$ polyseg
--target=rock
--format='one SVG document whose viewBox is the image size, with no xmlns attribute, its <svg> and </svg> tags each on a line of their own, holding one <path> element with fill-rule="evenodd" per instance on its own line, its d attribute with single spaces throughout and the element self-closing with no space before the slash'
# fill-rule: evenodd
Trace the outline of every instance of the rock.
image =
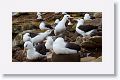
<svg viewBox="0 0 120 80">
<path fill-rule="evenodd" d="M 89 39 L 89 40 L 93 42 L 95 42 L 101 44 L 102 44 L 102 36 L 94 36 Z"/>
<path fill-rule="evenodd" d="M 93 16 L 93 17 L 98 18 L 102 18 L 102 12 L 95 12 Z"/>
<path fill-rule="evenodd" d="M 78 36 L 76 39 L 75 43 L 81 46 L 81 43 L 86 41 L 90 41 L 89 40 L 90 37 L 88 36 L 84 37 Z"/>
<path fill-rule="evenodd" d="M 83 57 L 85 58 L 81 58 L 81 62 L 91 62 L 93 60 L 97 58 L 93 57 Z"/>
<path fill-rule="evenodd" d="M 52 54 L 53 53 L 49 52 L 47 54 L 47 62 L 52 62 Z"/>
<path fill-rule="evenodd" d="M 88 40 L 81 43 L 81 47 L 86 48 L 96 49 L 97 48 L 102 48 L 102 37 L 100 36 L 92 36 L 94 37 L 90 37 Z"/>
<path fill-rule="evenodd" d="M 23 46 L 22 35 L 22 33 L 20 33 L 13 39 L 12 43 L 12 46 L 13 48 L 17 46 Z"/>
<path fill-rule="evenodd" d="M 79 45 L 81 45 L 81 44 L 83 41 L 83 37 L 78 36 L 76 39 L 75 43 Z"/>
<path fill-rule="evenodd" d="M 16 52 L 12 53 L 12 58 L 15 59 L 14 62 L 16 60 L 20 62 L 25 61 L 26 61 L 26 57 L 24 53 L 23 55 L 23 50 L 19 49 L 21 50 L 17 50 Z"/>
<path fill-rule="evenodd" d="M 102 62 L 102 56 L 98 57 L 98 58 L 91 61 L 92 62 Z"/>
<path fill-rule="evenodd" d="M 53 53 L 52 58 L 52 62 L 80 62 L 80 55 L 78 53 L 74 54 L 57 54 Z"/>
<path fill-rule="evenodd" d="M 70 42 L 75 42 L 77 37 L 78 36 L 73 33 L 68 31 L 64 31 L 62 35 L 63 35 L 65 41 Z"/>
<path fill-rule="evenodd" d="M 28 30 L 39 29 L 39 27 L 34 25 L 30 23 L 26 23 L 18 24 L 20 23 L 15 23 L 14 25 L 13 23 L 12 29 L 12 33 L 19 33 L 23 31 Z"/>
<path fill-rule="evenodd" d="M 40 57 L 35 59 L 29 60 L 31 59 L 26 59 L 26 62 L 47 62 L 47 57 L 45 55 L 44 57 Z"/>
<path fill-rule="evenodd" d="M 102 18 L 95 18 L 97 19 L 90 20 L 86 20 L 84 24 L 85 25 L 90 25 L 97 26 L 99 26 L 97 27 L 102 26 Z"/>
<path fill-rule="evenodd" d="M 86 42 L 82 42 L 81 45 L 82 48 L 92 48 L 90 49 L 96 48 L 96 43 L 91 41 L 84 41 Z"/>
</svg>

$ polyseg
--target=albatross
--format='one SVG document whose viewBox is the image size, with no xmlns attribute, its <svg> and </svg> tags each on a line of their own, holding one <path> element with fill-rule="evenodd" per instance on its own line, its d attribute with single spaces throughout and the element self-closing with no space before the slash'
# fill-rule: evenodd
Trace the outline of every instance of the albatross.
<svg viewBox="0 0 120 80">
<path fill-rule="evenodd" d="M 48 49 L 52 51 L 53 49 L 53 43 L 56 38 L 55 36 L 49 36 L 45 39 L 47 39 L 45 45 L 46 49 Z"/>
<path fill-rule="evenodd" d="M 60 22 L 55 26 L 54 34 L 57 35 L 57 34 L 62 32 L 66 30 L 66 25 L 65 25 L 68 19 L 69 21 L 69 18 L 73 18 L 69 16 L 71 15 L 64 15 L 64 16 Z"/>
<path fill-rule="evenodd" d="M 91 20 L 91 18 L 89 14 L 87 12 L 84 16 L 84 20 Z"/>
<path fill-rule="evenodd" d="M 37 19 L 40 20 L 42 19 L 42 14 L 39 12 L 37 12 Z"/>
<path fill-rule="evenodd" d="M 77 19 L 76 32 L 84 37 L 85 36 L 89 36 L 93 33 L 97 31 L 95 30 L 99 27 L 96 26 L 90 25 L 84 25 L 84 20 L 82 19 Z"/>
<path fill-rule="evenodd" d="M 24 54 L 27 49 L 27 54 L 26 55 L 27 59 L 31 59 L 30 60 L 44 57 L 46 56 L 46 50 L 42 51 L 41 52 L 42 46 L 38 45 L 40 46 L 34 47 L 32 43 L 33 42 L 27 41 L 24 43 L 24 51 L 23 52 Z M 44 46 L 43 45 L 43 47 L 44 47 Z"/>
<path fill-rule="evenodd" d="M 53 29 L 51 25 L 50 24 L 46 24 L 44 20 L 42 18 L 41 20 L 41 24 L 40 22 L 39 28 L 42 30 L 46 30 Z"/>
<path fill-rule="evenodd" d="M 53 51 L 57 54 L 71 54 L 78 53 L 78 50 L 79 52 L 81 48 L 80 47 L 80 46 L 74 43 L 71 43 L 65 42 L 63 38 L 62 37 L 58 37 L 53 43 Z"/>
<path fill-rule="evenodd" d="M 24 42 L 29 41 L 30 41 L 34 44 L 36 44 L 43 41 L 52 31 L 53 30 L 49 30 L 45 31 L 46 32 L 36 34 L 32 33 L 25 33 L 23 36 L 23 40 Z"/>
</svg>

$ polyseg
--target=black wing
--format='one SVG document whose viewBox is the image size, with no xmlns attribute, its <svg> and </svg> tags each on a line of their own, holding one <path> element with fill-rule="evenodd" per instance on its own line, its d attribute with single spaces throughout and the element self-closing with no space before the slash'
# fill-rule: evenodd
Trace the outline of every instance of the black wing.
<svg viewBox="0 0 120 80">
<path fill-rule="evenodd" d="M 44 26 L 50 29 L 54 29 L 50 26 L 52 25 L 47 24 Z"/>
<path fill-rule="evenodd" d="M 49 50 L 46 49 L 45 44 L 46 43 L 41 43 L 43 44 L 39 44 L 35 46 L 36 51 L 41 54 L 43 55 L 47 55 L 46 54 Z"/>
<path fill-rule="evenodd" d="M 90 31 L 91 30 L 99 28 L 97 27 L 99 26 L 87 25 L 80 25 L 78 28 L 83 31 L 86 32 Z"/>
<path fill-rule="evenodd" d="M 79 45 L 72 43 L 67 43 L 65 47 L 71 49 L 79 51 L 81 50 L 81 47 Z"/>
</svg>

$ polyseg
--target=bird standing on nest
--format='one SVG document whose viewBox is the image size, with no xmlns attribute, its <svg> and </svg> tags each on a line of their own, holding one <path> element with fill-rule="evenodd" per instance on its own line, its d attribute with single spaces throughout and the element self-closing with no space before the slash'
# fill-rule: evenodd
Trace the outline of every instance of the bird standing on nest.
<svg viewBox="0 0 120 80">
<path fill-rule="evenodd" d="M 69 21 L 69 18 L 74 18 L 69 16 L 71 15 L 64 15 L 63 19 L 55 26 L 54 34 L 56 35 L 61 33 L 62 32 L 66 30 L 66 25 L 65 25 L 68 19 Z"/>
</svg>

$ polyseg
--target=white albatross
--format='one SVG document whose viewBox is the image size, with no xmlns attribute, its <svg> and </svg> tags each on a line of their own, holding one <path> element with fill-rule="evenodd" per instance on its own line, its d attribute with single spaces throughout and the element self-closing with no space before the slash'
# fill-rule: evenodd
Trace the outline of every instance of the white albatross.
<svg viewBox="0 0 120 80">
<path fill-rule="evenodd" d="M 27 59 L 33 60 L 31 59 L 33 59 L 45 57 L 47 55 L 42 55 L 41 53 L 37 52 L 32 43 L 33 42 L 27 41 L 24 43 L 24 51 L 23 52 L 24 54 L 26 49 L 27 51 Z"/>
<path fill-rule="evenodd" d="M 66 26 L 65 25 L 66 21 L 70 18 L 73 18 L 69 16 L 71 15 L 64 15 L 63 19 L 55 26 L 54 34 L 57 35 L 57 33 L 61 33 L 61 32 L 66 30 Z"/>
<path fill-rule="evenodd" d="M 42 30 L 46 30 L 53 29 L 52 26 L 53 25 L 48 24 L 47 25 L 43 19 L 41 19 L 41 24 L 40 22 L 39 28 Z"/>
<path fill-rule="evenodd" d="M 79 45 L 73 43 L 69 43 L 65 42 L 63 38 L 61 37 L 57 38 L 53 43 L 53 51 L 57 54 L 72 54 L 76 53 L 81 49 Z"/>
<path fill-rule="evenodd" d="M 37 12 L 37 19 L 42 19 L 42 14 L 39 12 Z"/>
<path fill-rule="evenodd" d="M 85 36 L 89 36 L 95 31 L 96 31 L 97 26 L 88 25 L 84 25 L 84 20 L 82 19 L 77 19 L 76 31 L 77 33 L 82 35 L 84 37 Z"/>
<path fill-rule="evenodd" d="M 30 36 L 30 33 L 27 33 L 23 35 L 23 40 L 24 42 L 29 41 L 30 41 L 34 44 L 36 44 L 43 41 L 52 31 L 53 30 L 48 30 L 42 33 L 37 33 L 39 34 L 33 37 Z"/>
<path fill-rule="evenodd" d="M 53 49 L 53 45 L 54 39 L 53 41 L 52 36 L 48 36 L 45 44 L 46 49 L 52 50 Z"/>
<path fill-rule="evenodd" d="M 89 14 L 87 12 L 84 16 L 84 20 L 91 20 L 91 18 Z"/>
</svg>

